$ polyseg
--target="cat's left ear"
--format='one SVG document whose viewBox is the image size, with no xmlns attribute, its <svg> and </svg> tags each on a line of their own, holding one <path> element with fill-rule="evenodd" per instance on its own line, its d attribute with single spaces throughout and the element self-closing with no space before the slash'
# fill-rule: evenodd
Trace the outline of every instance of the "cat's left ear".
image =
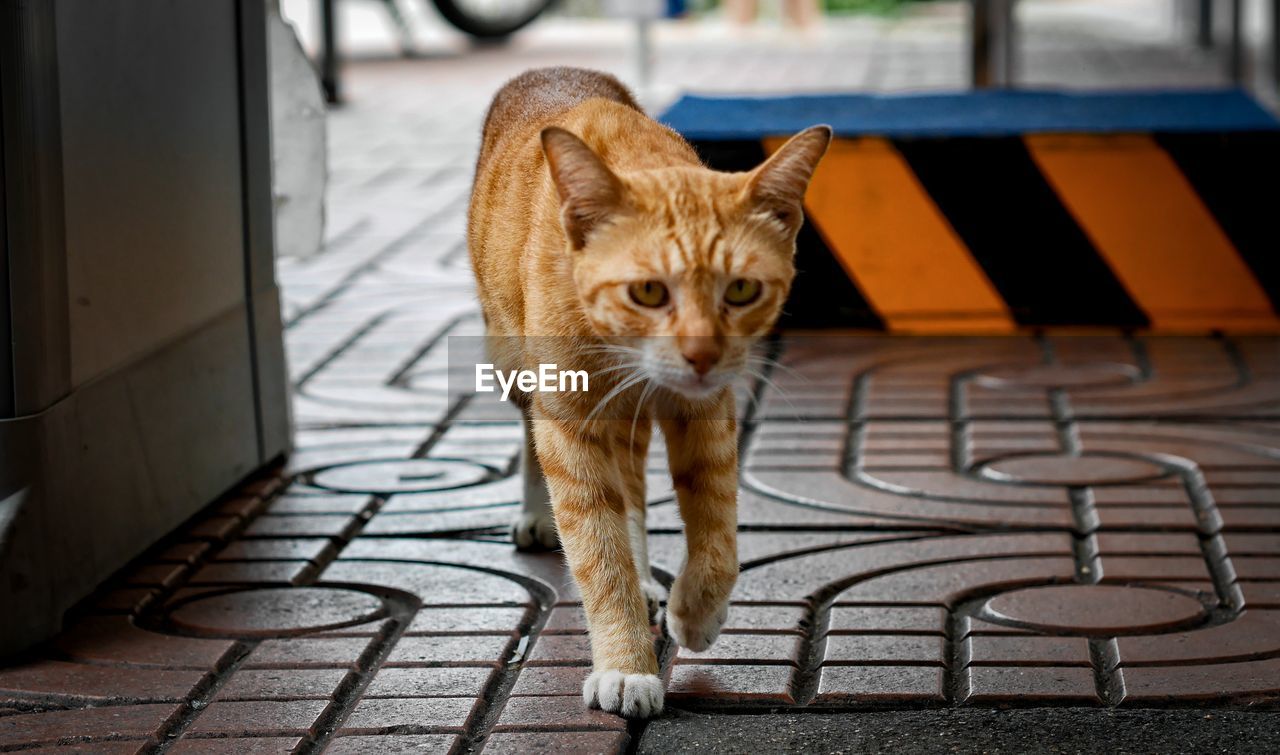
<svg viewBox="0 0 1280 755">
<path fill-rule="evenodd" d="M 561 200 L 562 225 L 574 250 L 582 249 L 590 232 L 619 209 L 623 201 L 623 184 L 585 142 L 567 130 L 557 127 L 548 127 L 541 132 L 541 139 L 548 166 Z"/>
<path fill-rule="evenodd" d="M 749 198 L 761 211 L 770 213 L 789 230 L 798 229 L 803 216 L 802 204 L 806 190 L 818 163 L 826 152 L 832 137 L 832 128 L 823 124 L 808 128 L 792 137 L 767 160 L 749 175 L 746 190 Z"/>
</svg>

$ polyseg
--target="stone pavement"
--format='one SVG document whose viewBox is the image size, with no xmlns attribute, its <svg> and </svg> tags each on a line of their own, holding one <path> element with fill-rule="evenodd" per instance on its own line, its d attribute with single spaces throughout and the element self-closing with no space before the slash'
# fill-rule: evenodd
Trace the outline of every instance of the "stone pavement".
<svg viewBox="0 0 1280 755">
<path fill-rule="evenodd" d="M 461 230 L 480 108 L 501 79 L 528 65 L 563 60 L 621 67 L 626 60 L 596 47 L 555 58 L 537 44 L 462 58 L 354 66 L 350 107 L 333 116 L 328 244 L 315 258 L 282 260 L 298 451 L 279 469 L 250 481 L 141 557 L 70 617 L 65 634 L 0 670 L 0 751 L 165 752 L 566 752 L 905 749 L 1010 750 L 1101 747 L 1264 750 L 1280 730 L 1274 715 L 1280 687 L 1280 343 L 1268 337 L 1151 338 L 1126 333 L 1042 334 L 1000 339 L 906 339 L 844 335 L 780 337 L 772 382 L 745 385 L 739 582 L 725 635 L 708 653 L 684 653 L 657 637 L 669 685 L 668 714 L 647 726 L 582 708 L 579 691 L 589 658 L 577 596 L 557 554 L 519 555 L 504 535 L 518 496 L 518 424 L 474 403 L 451 401 L 445 387 L 447 336 L 479 332 Z M 656 576 L 668 583 L 681 562 L 680 526 L 657 452 L 652 466 L 650 527 Z"/>
</svg>

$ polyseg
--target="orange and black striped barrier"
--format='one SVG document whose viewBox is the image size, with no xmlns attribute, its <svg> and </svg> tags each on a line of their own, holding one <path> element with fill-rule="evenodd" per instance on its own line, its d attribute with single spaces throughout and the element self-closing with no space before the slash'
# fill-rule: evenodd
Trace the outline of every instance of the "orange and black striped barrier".
<svg viewBox="0 0 1280 755">
<path fill-rule="evenodd" d="M 861 327 L 908 333 L 995 333 L 1054 326 L 1118 326 L 1167 332 L 1280 331 L 1280 123 L 1239 92 L 1194 92 L 1169 94 L 1069 95 L 1010 93 L 912 97 L 834 97 L 762 99 L 697 99 L 678 102 L 665 119 L 691 139 L 712 166 L 732 171 L 752 167 L 784 141 L 781 136 L 813 122 L 831 122 L 839 134 L 805 198 L 809 221 L 800 239 L 796 288 L 787 312 L 792 327 Z M 805 102 L 795 113 L 779 103 Z"/>
</svg>

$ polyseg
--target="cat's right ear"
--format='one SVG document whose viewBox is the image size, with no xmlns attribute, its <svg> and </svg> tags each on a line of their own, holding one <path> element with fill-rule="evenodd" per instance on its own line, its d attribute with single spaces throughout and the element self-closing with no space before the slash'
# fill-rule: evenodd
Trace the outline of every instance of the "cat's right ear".
<svg viewBox="0 0 1280 755">
<path fill-rule="evenodd" d="M 577 136 L 560 127 L 549 127 L 540 132 L 543 150 L 561 201 L 562 224 L 573 249 L 578 250 L 583 248 L 591 231 L 620 208 L 623 200 L 623 187 L 621 182 L 595 153 Z"/>
</svg>

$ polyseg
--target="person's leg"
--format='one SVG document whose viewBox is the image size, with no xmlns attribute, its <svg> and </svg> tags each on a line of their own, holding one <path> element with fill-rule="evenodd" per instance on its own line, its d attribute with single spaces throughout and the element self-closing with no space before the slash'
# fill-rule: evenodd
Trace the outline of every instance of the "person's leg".
<svg viewBox="0 0 1280 755">
<path fill-rule="evenodd" d="M 754 22 L 757 15 L 758 7 L 758 0 L 724 0 L 724 4 L 727 16 L 731 22 L 740 25 L 748 25 Z"/>
</svg>

